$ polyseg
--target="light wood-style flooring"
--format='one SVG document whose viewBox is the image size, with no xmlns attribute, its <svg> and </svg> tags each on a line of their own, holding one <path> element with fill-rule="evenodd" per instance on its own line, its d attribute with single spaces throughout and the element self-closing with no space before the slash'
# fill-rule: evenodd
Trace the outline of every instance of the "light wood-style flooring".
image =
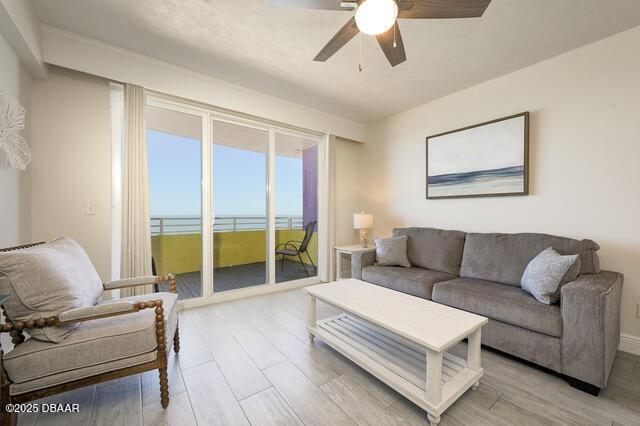
<svg viewBox="0 0 640 426">
<path fill-rule="evenodd" d="M 182 311 L 180 321 L 181 353 L 171 356 L 169 369 L 171 400 L 167 410 L 160 407 L 157 372 L 150 372 L 70 392 L 40 402 L 80 403 L 80 414 L 58 414 L 20 415 L 20 425 L 208 425 L 327 425 L 428 424 L 425 413 L 319 340 L 310 343 L 305 330 L 306 300 L 303 290 L 294 290 Z M 478 390 L 468 390 L 443 416 L 441 425 L 526 425 L 553 424 L 640 425 L 640 357 L 620 352 L 615 363 L 608 388 L 597 398 L 572 388 L 562 379 L 492 351 L 482 350 L 482 361 L 485 373 Z M 337 313 L 325 305 L 319 303 L 318 316 L 322 318 Z"/>
</svg>

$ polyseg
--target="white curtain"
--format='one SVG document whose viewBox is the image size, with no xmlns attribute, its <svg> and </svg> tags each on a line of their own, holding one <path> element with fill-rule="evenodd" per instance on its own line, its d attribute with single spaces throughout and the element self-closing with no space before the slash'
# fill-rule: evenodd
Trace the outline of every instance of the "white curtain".
<svg viewBox="0 0 640 426">
<path fill-rule="evenodd" d="M 145 92 L 143 87 L 130 84 L 126 84 L 124 90 L 124 129 L 125 133 L 124 144 L 122 200 L 122 238 L 121 261 L 121 278 L 130 278 L 142 276 L 148 276 L 152 274 L 151 261 L 151 246 L 149 204 L 148 176 L 145 114 Z M 153 285 L 126 288 L 121 290 L 121 297 L 153 293 Z"/>
<path fill-rule="evenodd" d="M 319 264 L 319 278 L 324 282 L 328 282 L 333 280 L 335 275 L 335 257 L 333 253 L 333 248 L 335 245 L 335 217 L 336 213 L 335 208 L 335 150 L 336 138 L 332 135 L 324 135 L 323 140 L 322 149 L 319 154 L 319 207 L 318 214 L 320 226 L 318 262 Z"/>
</svg>

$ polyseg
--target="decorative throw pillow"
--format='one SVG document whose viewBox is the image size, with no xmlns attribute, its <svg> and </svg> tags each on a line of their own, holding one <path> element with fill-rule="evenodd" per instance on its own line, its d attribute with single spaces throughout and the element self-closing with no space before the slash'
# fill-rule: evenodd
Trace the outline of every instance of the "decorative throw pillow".
<svg viewBox="0 0 640 426">
<path fill-rule="evenodd" d="M 375 238 L 373 239 L 376 246 L 376 265 L 381 266 L 395 266 L 410 267 L 411 265 L 407 257 L 407 243 L 408 237 L 405 235 L 403 236 L 388 238 Z"/>
<path fill-rule="evenodd" d="M 562 280 L 565 275 L 576 261 L 579 255 L 571 255 L 563 256 L 556 252 L 553 248 L 549 247 L 536 256 L 527 266 L 521 280 L 521 287 L 530 293 L 538 300 L 543 303 L 548 304 L 554 303 L 552 297 L 557 291 Z"/>
<path fill-rule="evenodd" d="M 561 298 L 561 290 L 564 285 L 575 280 L 580 274 L 581 262 L 579 254 L 578 257 L 563 277 L 556 291 L 550 297 L 552 303 L 559 303 Z"/>
<path fill-rule="evenodd" d="M 4 253 L 0 252 L 0 293 L 12 295 L 4 305 L 8 316 L 12 322 L 22 322 L 55 316 L 69 309 L 91 306 L 95 304 L 102 295 L 103 289 L 101 280 L 86 253 L 75 241 L 66 237 L 60 237 L 52 242 L 29 248 Z M 27 330 L 30 336 L 39 340 L 53 342 L 61 342 L 79 324 L 73 324 L 62 327 L 51 327 Z"/>
</svg>

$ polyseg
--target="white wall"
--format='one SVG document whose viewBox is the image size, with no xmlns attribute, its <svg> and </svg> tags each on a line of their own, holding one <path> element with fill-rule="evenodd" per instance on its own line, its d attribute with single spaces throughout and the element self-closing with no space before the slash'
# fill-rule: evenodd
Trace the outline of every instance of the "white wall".
<svg viewBox="0 0 640 426">
<path fill-rule="evenodd" d="M 359 123 L 252 90 L 162 61 L 92 39 L 45 25 L 43 29 L 44 35 L 44 58 L 47 63 L 64 67 L 123 82 L 137 84 L 146 88 L 261 118 L 358 141 L 364 141 L 365 126 Z"/>
<path fill-rule="evenodd" d="M 0 168 L 0 247 L 8 247 L 30 242 L 31 237 L 30 233 L 29 206 L 29 168 L 25 171 L 21 171 L 11 168 Z M 16 55 L 2 36 L 0 36 L 0 91 L 16 97 L 25 108 L 26 112 L 26 122 L 24 136 L 30 143 L 29 126 L 31 121 L 30 110 L 30 77 L 19 61 Z"/>
<path fill-rule="evenodd" d="M 352 214 L 357 213 L 364 209 L 362 193 L 359 183 L 359 179 L 362 173 L 363 164 L 360 160 L 364 144 L 337 138 L 334 151 L 334 200 L 336 213 L 335 220 L 335 245 L 342 245 L 354 243 L 358 241 L 358 234 L 353 228 L 353 221 Z"/>
<path fill-rule="evenodd" d="M 366 193 L 366 205 L 375 215 L 377 234 L 388 234 L 394 226 L 427 226 L 475 231 L 515 232 L 530 231 L 593 239 L 601 245 L 600 256 L 602 268 L 624 272 L 621 327 L 623 334 L 640 337 L 640 319 L 635 319 L 636 305 L 640 300 L 640 142 L 640 26 L 630 30 L 513 73 L 412 109 L 371 125 L 367 129 L 367 144 L 363 145 L 365 168 L 360 182 Z M 530 195 L 525 197 L 508 197 L 437 200 L 425 200 L 425 137 L 445 131 L 528 110 L 531 111 L 530 146 Z"/>
<path fill-rule="evenodd" d="M 32 87 L 32 231 L 34 240 L 50 240 L 60 235 L 66 235 L 78 241 L 88 253 L 102 279 L 110 280 L 111 238 L 111 127 L 109 82 L 104 79 L 64 69 L 52 67 L 47 81 L 34 81 Z M 94 203 L 96 215 L 85 215 L 86 203 Z"/>
<path fill-rule="evenodd" d="M 0 33 L 26 68 L 32 77 L 45 78 L 47 74 L 47 70 L 42 57 L 42 37 L 41 26 L 34 8 L 30 0 L 0 0 Z"/>
</svg>

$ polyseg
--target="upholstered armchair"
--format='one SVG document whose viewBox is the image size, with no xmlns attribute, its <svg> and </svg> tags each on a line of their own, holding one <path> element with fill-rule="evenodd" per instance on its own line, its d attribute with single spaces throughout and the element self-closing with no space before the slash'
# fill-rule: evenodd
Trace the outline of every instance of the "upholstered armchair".
<svg viewBox="0 0 640 426">
<path fill-rule="evenodd" d="M 0 393 L 2 408 L 1 425 L 7 425 L 16 423 L 15 414 L 5 412 L 6 404 L 23 403 L 70 390 L 155 369 L 159 370 L 161 404 L 164 409 L 169 403 L 167 352 L 173 347 L 174 352 L 179 353 L 179 342 L 176 282 L 174 275 L 141 277 L 101 283 L 88 259 L 78 244 L 62 236 L 53 242 L 0 250 L 0 292 L 9 296 L 2 307 L 5 321 L 0 327 L 0 332 L 9 333 L 14 347 L 6 353 L 0 349 Z M 103 291 L 166 282 L 170 291 L 99 302 Z"/>
</svg>

